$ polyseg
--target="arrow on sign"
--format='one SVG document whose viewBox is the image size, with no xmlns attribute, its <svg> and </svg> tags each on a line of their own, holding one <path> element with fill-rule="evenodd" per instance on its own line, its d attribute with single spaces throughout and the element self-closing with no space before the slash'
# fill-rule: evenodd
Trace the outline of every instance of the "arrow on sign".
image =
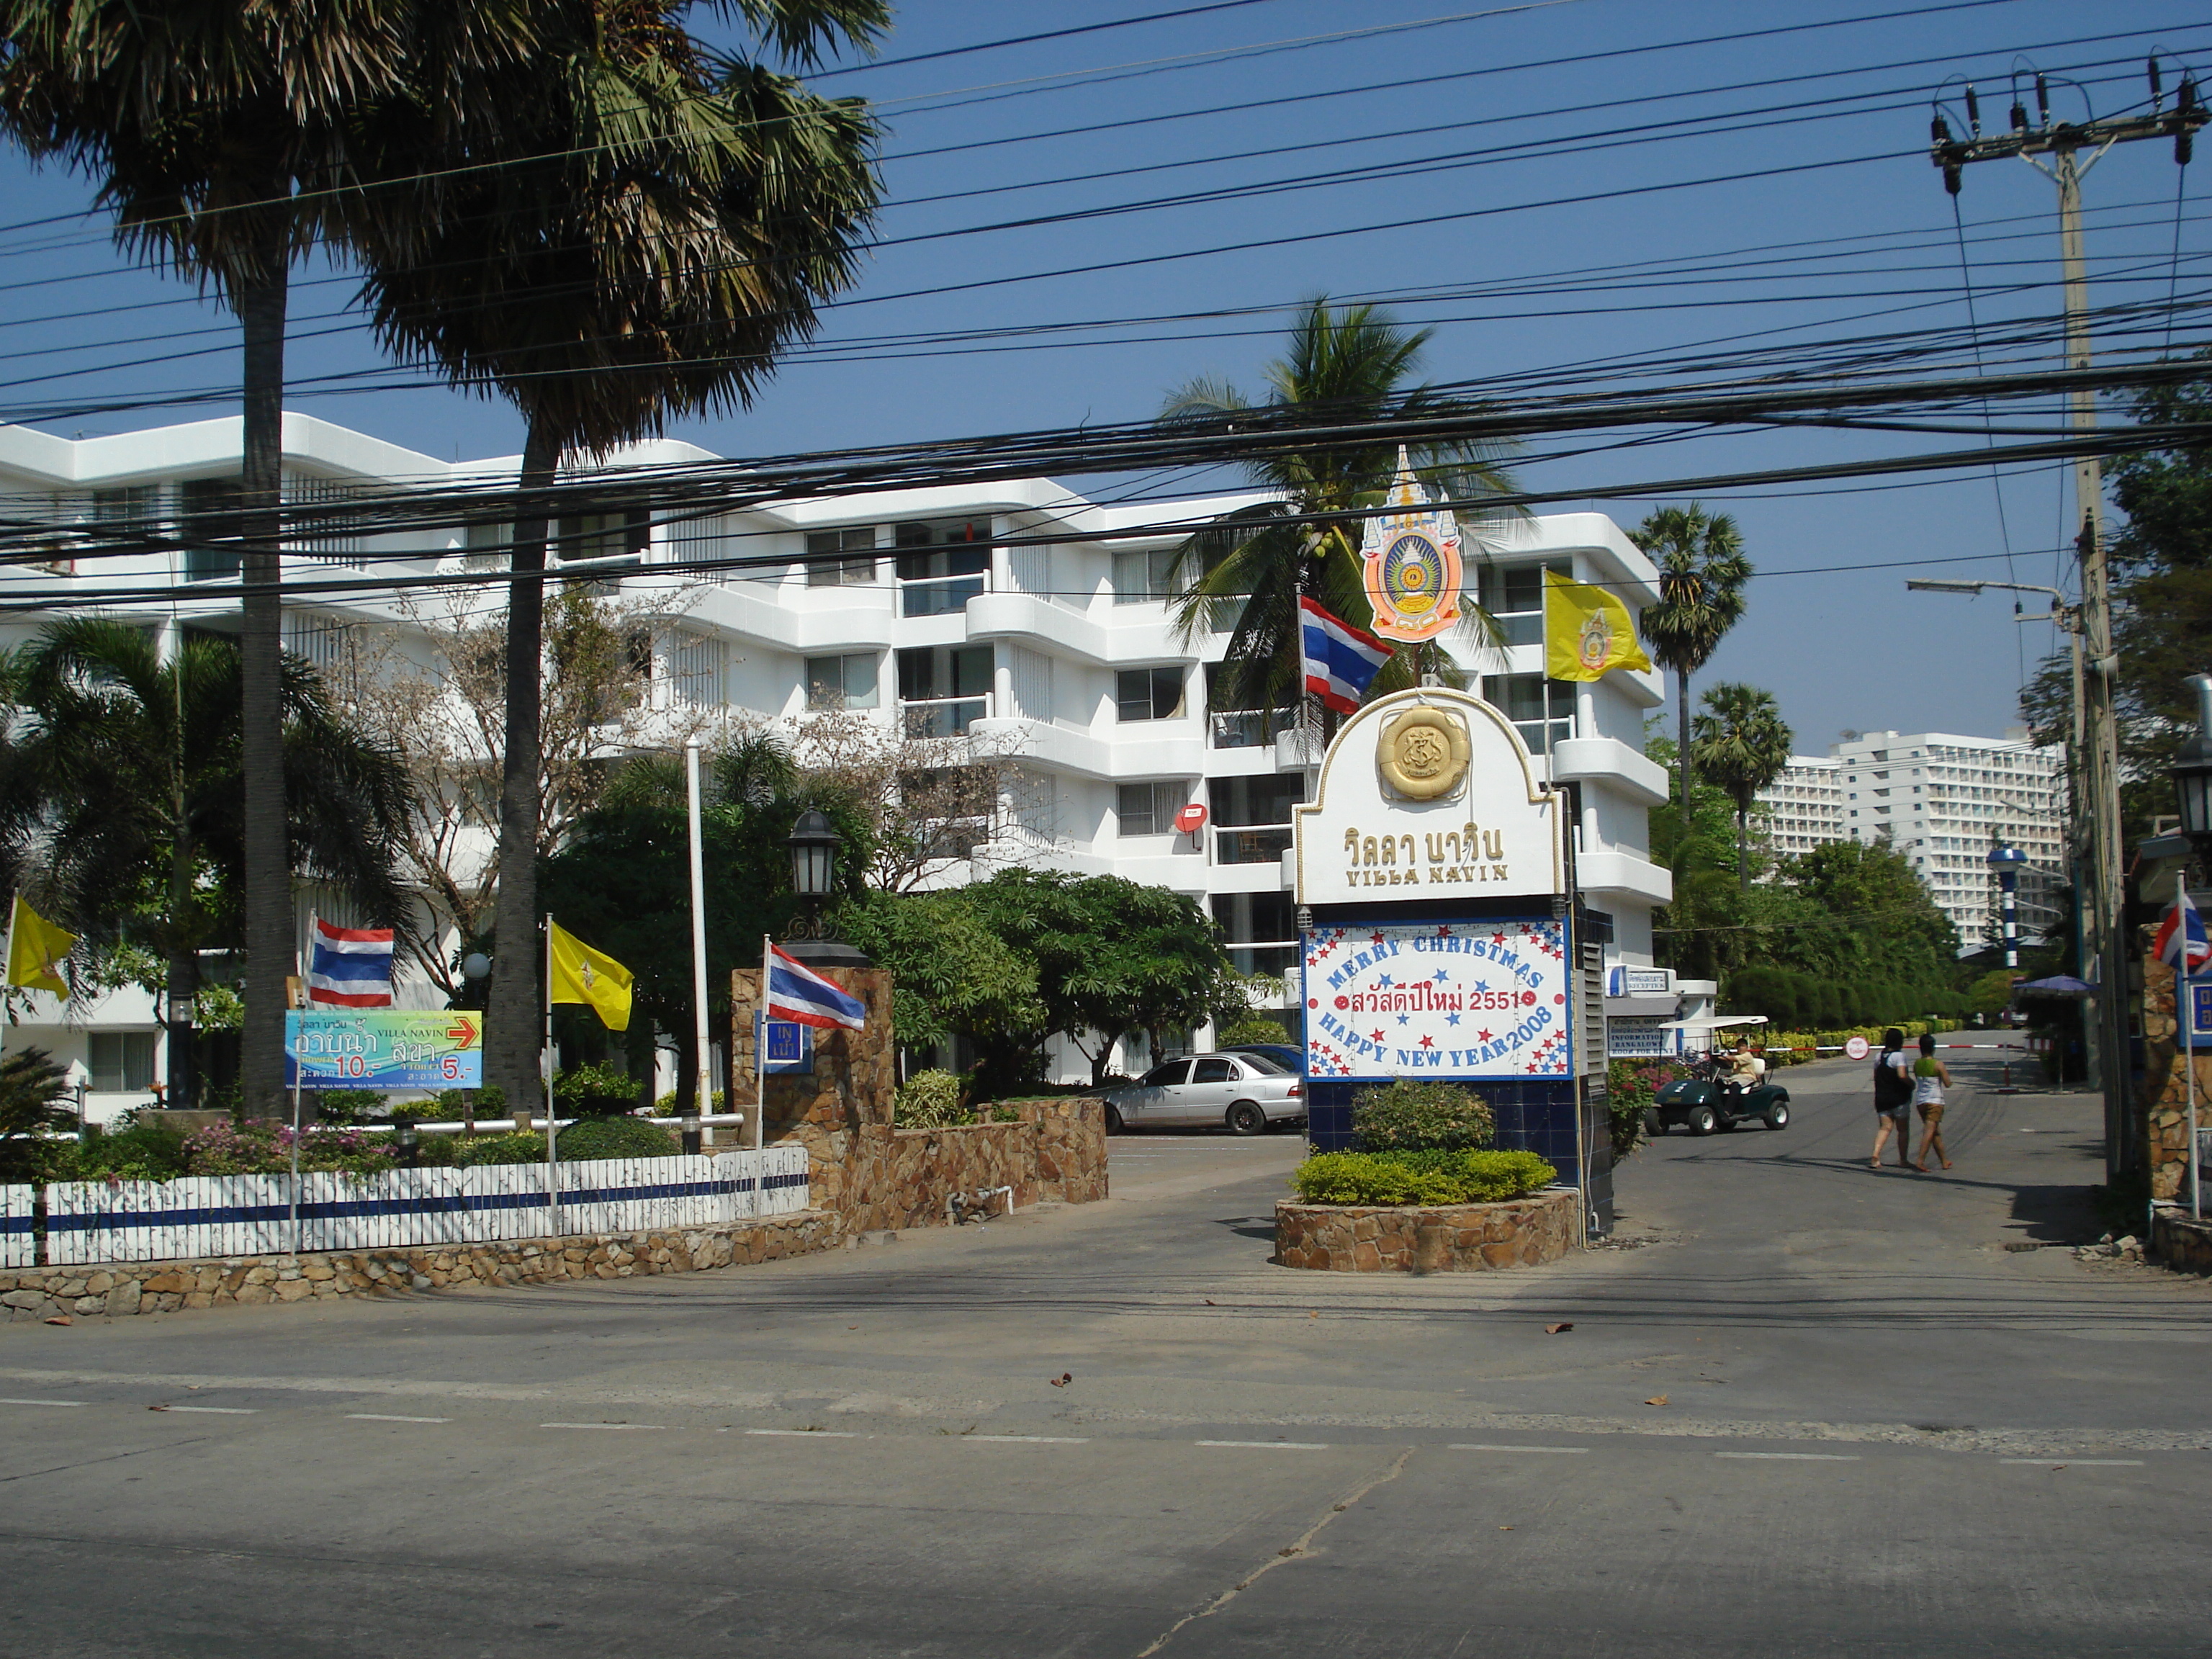
<svg viewBox="0 0 2212 1659">
<path fill-rule="evenodd" d="M 446 1034 L 459 1048 L 465 1049 L 476 1044 L 478 1035 L 478 1026 L 466 1017 L 456 1015 L 453 1024 L 447 1028 Z"/>
</svg>

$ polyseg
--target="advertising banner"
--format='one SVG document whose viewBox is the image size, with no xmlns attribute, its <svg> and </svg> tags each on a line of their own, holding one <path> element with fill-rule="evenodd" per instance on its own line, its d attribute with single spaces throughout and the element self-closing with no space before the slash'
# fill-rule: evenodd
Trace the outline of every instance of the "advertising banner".
<svg viewBox="0 0 2212 1659">
<path fill-rule="evenodd" d="M 401 1011 L 380 1010 L 293 1010 L 286 1014 L 285 1086 L 324 1090 L 422 1090 L 434 1091 L 482 1086 L 482 1014 L 474 1011 Z"/>
<path fill-rule="evenodd" d="M 1546 918 L 1321 928 L 1305 935 L 1302 988 L 1307 1012 L 1306 1070 L 1311 1078 L 1382 1080 L 1424 1075 L 1470 1079 L 1564 1079 L 1573 1076 L 1571 1005 L 1561 922 Z"/>
</svg>

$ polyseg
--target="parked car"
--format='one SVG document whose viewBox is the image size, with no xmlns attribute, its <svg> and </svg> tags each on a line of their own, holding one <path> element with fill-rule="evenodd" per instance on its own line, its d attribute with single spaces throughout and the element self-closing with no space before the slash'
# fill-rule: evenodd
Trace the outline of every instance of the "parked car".
<svg viewBox="0 0 2212 1659">
<path fill-rule="evenodd" d="M 1246 1052 L 1196 1056 L 1169 1060 L 1153 1068 L 1139 1081 L 1106 1092 L 1106 1130 L 1110 1134 L 1127 1129 L 1222 1126 L 1240 1135 L 1257 1135 L 1273 1127 L 1302 1123 L 1307 1115 L 1302 1076 L 1265 1055 Z"/>
<path fill-rule="evenodd" d="M 1784 1128 L 1790 1119 L 1790 1094 L 1784 1087 L 1763 1080 L 1753 1087 L 1741 1089 L 1723 1079 L 1717 1066 L 1711 1066 L 1698 1075 L 1671 1082 L 1657 1091 L 1653 1106 L 1646 1110 L 1646 1128 L 1655 1137 L 1680 1123 L 1697 1135 L 1733 1129 L 1744 1121 L 1760 1121 L 1771 1131 Z"/>
<path fill-rule="evenodd" d="M 1231 1055 L 1255 1054 L 1271 1059 L 1293 1074 L 1302 1074 L 1304 1062 L 1301 1050 L 1293 1045 L 1273 1043 L 1233 1044 L 1218 1051 Z"/>
</svg>

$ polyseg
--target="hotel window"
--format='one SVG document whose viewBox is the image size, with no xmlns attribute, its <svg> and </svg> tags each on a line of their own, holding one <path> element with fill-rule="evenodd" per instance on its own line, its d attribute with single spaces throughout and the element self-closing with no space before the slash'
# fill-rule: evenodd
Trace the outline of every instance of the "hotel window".
<svg viewBox="0 0 2212 1659">
<path fill-rule="evenodd" d="M 879 658 L 873 652 L 807 658 L 805 662 L 806 705 L 810 709 L 874 708 L 879 704 Z"/>
<path fill-rule="evenodd" d="M 876 533 L 873 526 L 862 526 L 809 533 L 806 538 L 806 584 L 810 586 L 860 586 L 874 581 Z"/>
<path fill-rule="evenodd" d="M 1113 601 L 1117 605 L 1165 601 L 1172 592 L 1170 578 L 1180 550 L 1170 548 L 1133 551 L 1117 551 L 1113 557 L 1112 579 Z"/>
<path fill-rule="evenodd" d="M 901 615 L 910 617 L 959 613 L 969 599 L 987 591 L 990 562 L 991 521 L 988 519 L 900 523 L 894 526 L 895 569 L 901 586 Z"/>
<path fill-rule="evenodd" d="M 1186 803 L 1186 786 L 1179 781 L 1157 781 L 1118 786 L 1116 803 L 1117 834 L 1125 836 L 1173 834 L 1175 815 Z"/>
<path fill-rule="evenodd" d="M 241 485 L 237 478 L 190 480 L 179 488 L 180 535 L 185 543 L 185 580 L 191 582 L 235 580 L 241 572 L 241 555 L 236 540 L 243 532 L 240 507 Z"/>
<path fill-rule="evenodd" d="M 1172 719 L 1182 714 L 1185 674 L 1180 666 L 1164 666 L 1121 671 L 1117 674 L 1116 699 L 1118 718 L 1123 721 Z"/>
<path fill-rule="evenodd" d="M 149 1032 L 94 1032 L 88 1036 L 88 1063 L 91 1076 L 88 1087 L 92 1092 L 110 1093 L 131 1092 L 149 1089 L 155 1077 L 155 1033 Z"/>
</svg>

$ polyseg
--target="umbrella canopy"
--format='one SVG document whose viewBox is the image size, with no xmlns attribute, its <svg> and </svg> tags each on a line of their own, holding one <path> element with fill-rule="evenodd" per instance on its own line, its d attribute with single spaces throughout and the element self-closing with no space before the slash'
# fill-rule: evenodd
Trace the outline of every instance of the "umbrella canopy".
<svg viewBox="0 0 2212 1659">
<path fill-rule="evenodd" d="M 2013 986 L 2014 996 L 2028 995 L 2079 998 L 2093 994 L 2098 988 L 2077 977 L 2062 975 L 2039 980 L 2020 981 Z"/>
</svg>

